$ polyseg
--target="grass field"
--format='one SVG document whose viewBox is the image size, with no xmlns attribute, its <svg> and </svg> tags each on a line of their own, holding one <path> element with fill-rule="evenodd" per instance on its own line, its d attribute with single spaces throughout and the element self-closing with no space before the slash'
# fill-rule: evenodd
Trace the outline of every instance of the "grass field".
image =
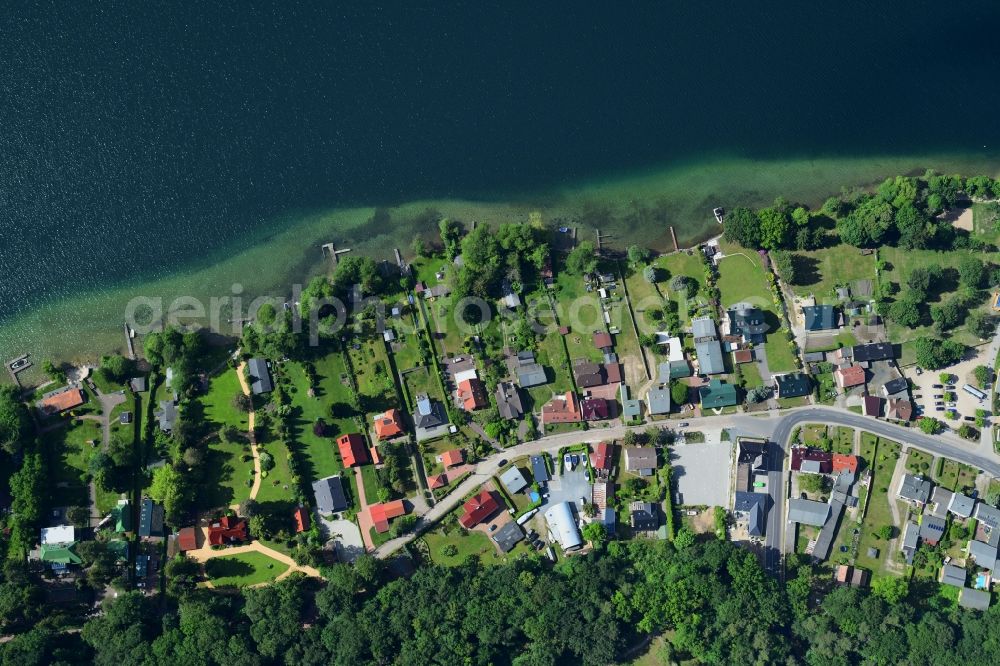
<svg viewBox="0 0 1000 666">
<path fill-rule="evenodd" d="M 238 504 L 249 497 L 250 488 L 247 484 L 247 480 L 252 480 L 253 460 L 242 461 L 241 457 L 247 453 L 242 443 L 224 443 L 218 438 L 214 438 L 209 442 L 208 451 L 204 465 L 207 472 L 207 483 L 197 492 L 195 504 L 198 510 L 205 510 Z"/>
<path fill-rule="evenodd" d="M 53 506 L 87 506 L 89 502 L 88 482 L 90 477 L 88 467 L 89 459 L 100 450 L 102 435 L 100 425 L 95 421 L 79 419 L 73 419 L 68 422 L 66 426 L 46 433 L 42 439 L 43 449 L 49 464 L 49 475 L 50 501 Z M 91 446 L 90 441 L 96 444 Z"/>
<path fill-rule="evenodd" d="M 495 560 L 496 549 L 487 536 L 480 531 L 469 531 L 459 528 L 452 528 L 451 532 L 446 535 L 439 529 L 426 534 L 423 538 L 427 545 L 431 560 L 436 564 L 447 566 L 456 566 L 461 564 L 471 557 L 476 557 L 483 563 L 489 564 Z M 448 545 L 453 545 L 457 552 L 453 555 L 447 555 L 443 552 Z"/>
<path fill-rule="evenodd" d="M 227 425 L 232 426 L 244 432 L 248 430 L 248 419 L 247 414 L 236 408 L 233 403 L 234 397 L 243 392 L 242 391 L 236 369 L 228 369 L 220 375 L 211 378 L 208 392 L 199 399 L 204 408 L 204 418 L 216 427 Z"/>
<path fill-rule="evenodd" d="M 802 296 L 815 295 L 818 303 L 834 304 L 838 302 L 835 289 L 839 285 L 849 285 L 855 280 L 875 278 L 875 254 L 862 255 L 859 249 L 845 244 L 840 244 L 833 247 L 808 252 L 800 251 L 795 253 L 799 260 L 797 267 L 798 271 L 805 278 L 797 280 L 798 284 L 792 287 L 794 294 Z"/>
<path fill-rule="evenodd" d="M 339 472 L 342 466 L 336 454 L 334 437 L 358 430 L 350 403 L 350 390 L 340 379 L 346 373 L 340 353 L 331 353 L 316 362 L 317 386 L 314 397 L 309 396 L 310 381 L 302 364 L 290 362 L 282 365 L 283 373 L 288 382 L 287 388 L 293 410 L 292 438 L 297 445 L 301 446 L 306 468 L 303 472 L 310 479 L 324 478 Z M 323 419 L 329 430 L 329 436 L 317 436 L 314 431 L 316 419 Z"/>
<path fill-rule="evenodd" d="M 894 525 L 889 501 L 896 501 L 890 497 L 891 490 L 889 486 L 901 448 L 898 443 L 883 439 L 876 439 L 868 433 L 862 433 L 862 454 L 872 467 L 873 477 L 870 489 L 871 494 L 862 526 L 856 565 L 871 570 L 874 575 L 878 575 L 886 558 L 894 557 L 894 553 L 887 552 L 889 542 L 877 538 L 874 534 L 883 525 Z M 878 560 L 867 557 L 867 550 L 872 545 L 879 550 Z M 900 526 L 894 526 L 898 532 Z"/>
<path fill-rule="evenodd" d="M 908 473 L 915 474 L 929 474 L 930 470 L 930 465 L 933 458 L 930 454 L 916 449 L 911 448 L 908 452 L 905 465 Z"/>
<path fill-rule="evenodd" d="M 833 429 L 832 437 L 833 443 L 833 452 L 848 455 L 853 453 L 853 446 L 855 431 L 848 427 L 838 426 Z"/>
<path fill-rule="evenodd" d="M 366 410 L 366 422 L 369 415 L 381 412 L 396 405 L 395 386 L 384 342 L 380 339 L 370 339 L 358 342 L 360 349 L 350 348 L 349 353 L 358 390 L 362 397 L 362 409 Z"/>
<path fill-rule="evenodd" d="M 820 424 L 806 424 L 801 427 L 800 436 L 802 443 L 807 446 L 818 446 L 820 442 L 827 434 L 827 427 Z"/>
<path fill-rule="evenodd" d="M 728 246 L 724 249 L 728 255 L 718 264 L 719 274 L 717 285 L 720 291 L 721 304 L 725 309 L 739 302 L 748 302 L 763 309 L 773 310 L 773 301 L 761 258 L 753 252 L 733 246 Z"/>
<path fill-rule="evenodd" d="M 977 474 L 975 469 L 969 466 L 950 459 L 945 459 L 942 461 L 941 472 L 937 477 L 936 482 L 946 489 L 959 492 L 970 489 L 974 487 Z"/>
<path fill-rule="evenodd" d="M 268 582 L 276 578 L 287 570 L 287 566 L 261 553 L 255 552 L 249 552 L 228 556 L 224 556 L 211 559 L 205 563 L 205 574 L 215 587 L 243 587 Z"/>
<path fill-rule="evenodd" d="M 404 392 L 409 400 L 408 411 L 414 412 L 416 400 L 417 395 L 424 394 L 443 402 L 444 398 L 438 378 L 433 375 L 435 371 L 431 368 L 424 367 L 414 369 L 403 374 Z"/>
<path fill-rule="evenodd" d="M 780 331 L 775 331 L 768 334 L 766 338 L 765 345 L 769 370 L 773 373 L 790 372 L 794 371 L 798 369 L 794 347 L 791 344 Z"/>
<path fill-rule="evenodd" d="M 293 487 L 288 462 L 288 451 L 284 443 L 278 442 L 269 442 L 260 448 L 273 456 L 275 465 L 262 480 L 256 500 L 260 502 L 281 502 L 292 501 L 295 497 L 297 491 Z"/>
</svg>

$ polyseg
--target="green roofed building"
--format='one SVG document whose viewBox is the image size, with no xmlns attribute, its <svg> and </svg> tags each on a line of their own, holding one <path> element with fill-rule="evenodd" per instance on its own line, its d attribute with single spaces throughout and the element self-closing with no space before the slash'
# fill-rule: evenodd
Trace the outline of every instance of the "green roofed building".
<svg viewBox="0 0 1000 666">
<path fill-rule="evenodd" d="M 42 562 L 65 565 L 81 563 L 81 558 L 75 553 L 74 549 L 75 543 L 62 543 L 60 544 L 42 544 L 40 550 L 39 558 Z"/>
<path fill-rule="evenodd" d="M 128 560 L 128 555 L 129 545 L 127 541 L 120 539 L 113 539 L 107 542 L 108 551 L 114 554 L 119 562 L 123 562 Z"/>
<path fill-rule="evenodd" d="M 736 385 L 727 384 L 717 379 L 711 379 L 709 384 L 700 388 L 701 405 L 702 409 L 716 409 L 738 405 L 738 400 Z"/>
<path fill-rule="evenodd" d="M 133 531 L 132 520 L 132 513 L 128 501 L 123 500 L 111 510 L 115 521 L 115 532 L 119 534 Z"/>
</svg>

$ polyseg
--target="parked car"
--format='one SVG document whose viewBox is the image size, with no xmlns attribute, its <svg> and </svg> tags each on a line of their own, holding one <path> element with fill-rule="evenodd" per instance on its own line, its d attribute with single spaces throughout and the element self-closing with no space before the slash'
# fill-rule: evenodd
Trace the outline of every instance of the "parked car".
<svg viewBox="0 0 1000 666">
<path fill-rule="evenodd" d="M 937 389 L 942 389 L 945 387 L 941 384 L 934 384 L 933 383 L 932 388 Z"/>
<path fill-rule="evenodd" d="M 934 399 L 943 399 L 943 394 L 935 394 L 933 395 Z"/>
<path fill-rule="evenodd" d="M 508 464 L 508 460 L 506 459 L 501 459 L 498 463 L 498 467 L 503 467 L 507 465 Z"/>
<path fill-rule="evenodd" d="M 945 386 L 946 390 L 950 391 L 954 391 L 956 388 L 956 386 L 952 384 L 950 384 Z"/>
<path fill-rule="evenodd" d="M 944 407 L 942 406 L 936 406 L 935 409 L 935 411 L 939 412 L 943 412 L 944 411 Z"/>
<path fill-rule="evenodd" d="M 963 419 L 964 421 L 971 422 L 975 422 L 975 418 L 972 416 L 964 416 Z"/>
<path fill-rule="evenodd" d="M 918 366 L 914 368 L 916 373 L 919 376 L 923 374 L 923 369 Z"/>
<path fill-rule="evenodd" d="M 681 428 L 688 427 L 690 423 L 686 422 L 682 422 L 678 424 L 678 427 Z"/>
</svg>

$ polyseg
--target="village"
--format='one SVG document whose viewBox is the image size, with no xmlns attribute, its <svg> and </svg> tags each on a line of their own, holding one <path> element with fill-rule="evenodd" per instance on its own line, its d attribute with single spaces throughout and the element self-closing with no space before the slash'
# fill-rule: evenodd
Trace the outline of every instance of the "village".
<svg viewBox="0 0 1000 666">
<path fill-rule="evenodd" d="M 879 256 L 853 249 L 857 273 L 804 289 L 784 281 L 766 252 L 751 252 L 723 238 L 656 256 L 635 246 L 624 254 L 577 237 L 577 229 L 511 223 L 489 242 L 481 226 L 465 232 L 444 221 L 439 252 L 423 250 L 413 259 L 381 262 L 330 249 L 331 277 L 312 282 L 300 304 L 285 300 L 259 309 L 236 346 L 207 346 L 196 334 L 171 330 L 145 336 L 128 357 L 107 357 L 99 368 L 75 368 L 34 394 L 35 416 L 54 476 L 52 507 L 29 558 L 46 571 L 53 596 L 73 594 L 73 581 L 100 566 L 106 595 L 123 585 L 154 595 L 175 584 L 215 587 L 264 585 L 296 573 L 320 578 L 323 565 L 370 555 L 457 566 L 471 557 L 489 565 L 523 557 L 568 558 L 614 539 L 694 540 L 711 534 L 737 542 L 760 556 L 764 568 L 783 578 L 786 559 L 799 554 L 826 568 L 837 585 L 868 586 L 873 579 L 896 576 L 940 582 L 941 594 L 966 607 L 987 608 L 1000 541 L 1000 463 L 991 422 L 998 339 L 973 341 L 959 360 L 933 369 L 919 366 L 920 342 L 875 311 Z M 310 293 L 349 296 L 353 306 L 346 326 L 303 350 L 287 331 Z M 491 316 L 461 322 L 455 293 L 488 299 Z"/>
</svg>

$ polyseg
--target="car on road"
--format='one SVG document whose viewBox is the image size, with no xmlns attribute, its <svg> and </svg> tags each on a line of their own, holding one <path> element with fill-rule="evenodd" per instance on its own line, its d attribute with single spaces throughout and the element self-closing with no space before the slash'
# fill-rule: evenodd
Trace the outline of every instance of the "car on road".
<svg viewBox="0 0 1000 666">
<path fill-rule="evenodd" d="M 682 422 L 678 424 L 678 427 L 681 428 L 688 427 L 690 423 L 686 422 Z"/>
<path fill-rule="evenodd" d="M 503 467 L 507 465 L 509 460 L 505 459 L 501 459 L 498 463 L 498 467 Z"/>
</svg>

